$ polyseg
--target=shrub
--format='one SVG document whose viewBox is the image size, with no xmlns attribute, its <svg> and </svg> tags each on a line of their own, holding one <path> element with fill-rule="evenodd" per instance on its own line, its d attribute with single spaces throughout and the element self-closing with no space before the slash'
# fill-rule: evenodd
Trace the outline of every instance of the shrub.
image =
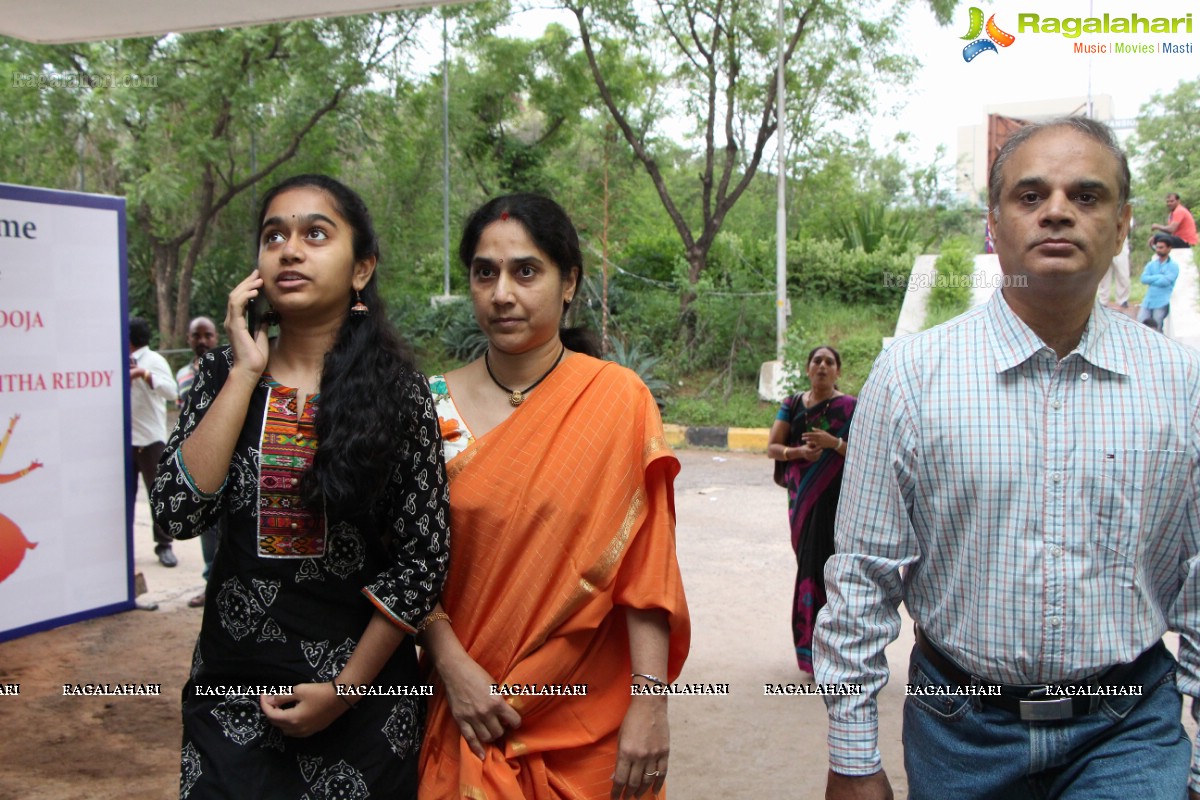
<svg viewBox="0 0 1200 800">
<path fill-rule="evenodd" d="M 812 295 L 835 299 L 843 303 L 881 305 L 896 309 L 901 305 L 903 294 L 918 248 L 912 245 L 896 246 L 886 239 L 877 250 L 869 253 L 860 248 L 848 249 L 839 241 L 806 239 L 788 242 L 788 268 L 791 290 L 806 296 Z"/>
<path fill-rule="evenodd" d="M 673 396 L 663 410 L 663 422 L 700 426 L 769 427 L 779 406 L 758 399 L 755 386 L 747 384 L 736 384 L 733 391 L 727 396 L 722 392 L 714 391 L 715 384 L 720 382 L 722 376 L 718 375 L 708 381 L 708 390 L 685 396 Z M 694 376 L 702 382 L 710 373 L 701 373 Z"/>
<path fill-rule="evenodd" d="M 975 269 L 973 252 L 968 242 L 960 237 L 944 242 L 941 252 L 935 263 L 935 281 L 929 297 L 929 308 L 943 310 L 954 315 L 965 311 L 970 306 L 972 291 L 972 279 Z"/>
</svg>

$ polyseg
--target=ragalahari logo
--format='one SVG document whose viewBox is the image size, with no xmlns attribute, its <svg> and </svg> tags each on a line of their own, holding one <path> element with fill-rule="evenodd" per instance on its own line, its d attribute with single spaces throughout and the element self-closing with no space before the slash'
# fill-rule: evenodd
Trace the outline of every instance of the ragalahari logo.
<svg viewBox="0 0 1200 800">
<path fill-rule="evenodd" d="M 969 28 L 967 33 L 960 39 L 972 41 L 963 48 L 963 57 L 965 62 L 970 62 L 984 52 L 998 52 L 997 45 L 1001 47 L 1009 47 L 1015 40 L 1014 36 L 1002 30 L 995 24 L 995 14 L 988 18 L 985 27 L 983 10 L 977 7 L 969 7 Z M 982 32 L 987 34 L 986 38 L 979 38 Z"/>
</svg>

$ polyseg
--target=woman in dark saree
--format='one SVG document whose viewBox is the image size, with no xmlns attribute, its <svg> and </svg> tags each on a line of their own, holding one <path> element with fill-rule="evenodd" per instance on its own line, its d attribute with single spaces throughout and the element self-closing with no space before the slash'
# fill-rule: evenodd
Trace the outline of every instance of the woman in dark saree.
<svg viewBox="0 0 1200 800">
<path fill-rule="evenodd" d="M 840 355 L 830 346 L 820 346 L 809 354 L 806 367 L 811 389 L 785 399 L 770 432 L 768 456 L 776 461 L 776 481 L 787 488 L 792 545 L 797 557 L 797 575 L 793 602 L 792 625 L 797 661 L 802 672 L 812 674 L 812 639 L 816 616 L 826 600 L 823 572 L 825 562 L 834 551 L 834 529 L 843 468 L 848 445 L 846 438 L 857 398 L 838 391 L 836 387 L 841 365 Z"/>
</svg>

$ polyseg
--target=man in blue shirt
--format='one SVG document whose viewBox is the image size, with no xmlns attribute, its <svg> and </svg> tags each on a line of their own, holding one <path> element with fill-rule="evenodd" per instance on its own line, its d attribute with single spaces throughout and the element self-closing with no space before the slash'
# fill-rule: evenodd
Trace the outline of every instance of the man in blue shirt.
<svg viewBox="0 0 1200 800">
<path fill-rule="evenodd" d="M 1158 331 L 1163 332 L 1163 323 L 1170 310 L 1169 303 L 1172 291 L 1179 274 L 1179 265 L 1170 258 L 1171 247 L 1166 240 L 1159 239 L 1154 242 L 1155 257 L 1151 258 L 1142 271 L 1141 282 L 1149 287 L 1139 310 L 1138 321 Z"/>
</svg>

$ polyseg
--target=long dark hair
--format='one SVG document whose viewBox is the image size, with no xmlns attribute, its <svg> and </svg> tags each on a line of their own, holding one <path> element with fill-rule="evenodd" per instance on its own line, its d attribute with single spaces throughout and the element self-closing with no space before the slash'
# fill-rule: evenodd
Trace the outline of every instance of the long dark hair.
<svg viewBox="0 0 1200 800">
<path fill-rule="evenodd" d="M 494 198 L 475 211 L 464 226 L 459 247 L 459 257 L 462 264 L 469 269 L 483 231 L 490 224 L 501 219 L 512 219 L 520 223 L 534 242 L 558 267 L 563 280 L 567 280 L 573 269 L 577 271 L 577 293 L 582 290 L 583 276 L 583 258 L 576 229 L 566 211 L 552 199 L 535 193 L 515 193 Z M 562 327 L 559 333 L 562 341 L 569 349 L 596 357 L 600 356 L 600 346 L 595 336 L 586 326 Z M 570 304 L 564 301 L 563 314 L 564 319 Z"/>
<path fill-rule="evenodd" d="M 260 226 L 274 197 L 296 188 L 313 188 L 327 193 L 336 210 L 353 228 L 353 250 L 355 262 L 375 256 L 378 266 L 359 295 L 369 310 L 366 316 L 349 315 L 340 329 L 332 349 L 325 355 L 321 377 L 320 400 L 315 421 L 319 444 L 312 467 L 301 477 L 301 496 L 307 506 L 350 518 L 370 511 L 386 485 L 392 462 L 415 430 L 400 421 L 416 419 L 416 410 L 403 408 L 411 394 L 397 389 L 418 379 L 411 351 L 387 318 L 385 305 L 377 285 L 380 248 L 370 214 L 361 196 L 340 182 L 322 174 L 302 174 L 281 182 L 265 194 L 259 214 Z M 347 309 L 357 301 L 352 292 L 347 297 Z"/>
</svg>

